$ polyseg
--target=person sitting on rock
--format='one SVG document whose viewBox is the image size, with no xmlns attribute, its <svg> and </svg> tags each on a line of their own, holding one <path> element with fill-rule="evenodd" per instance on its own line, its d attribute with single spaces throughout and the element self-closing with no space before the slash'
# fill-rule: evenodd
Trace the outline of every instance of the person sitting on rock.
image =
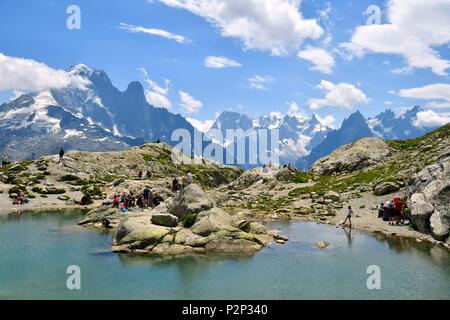
<svg viewBox="0 0 450 320">
<path fill-rule="evenodd" d="M 163 203 L 163 198 L 157 193 L 155 191 L 155 195 L 154 193 L 152 201 L 152 206 L 153 208 L 159 206 L 162 201 Z"/>
<path fill-rule="evenodd" d="M 152 172 L 151 171 L 147 171 L 146 175 L 147 177 L 147 179 L 151 180 L 152 178 Z"/>
<path fill-rule="evenodd" d="M 140 170 L 139 169 L 138 174 L 139 179 L 142 179 L 143 177 L 143 172 L 144 171 Z"/>
<path fill-rule="evenodd" d="M 131 191 L 130 190 L 129 203 L 129 207 L 133 207 L 135 206 L 136 198 L 133 192 Z"/>
<path fill-rule="evenodd" d="M 180 184 L 177 178 L 175 177 L 172 182 L 172 190 L 173 192 L 177 192 L 179 190 Z"/>
<path fill-rule="evenodd" d="M 110 229 L 110 221 L 108 219 L 104 218 L 101 219 L 102 228 L 108 229 L 109 227 Z"/>
<path fill-rule="evenodd" d="M 137 202 L 137 206 L 141 208 L 143 208 L 145 206 L 144 203 L 144 196 L 142 195 L 138 197 Z"/>
<path fill-rule="evenodd" d="M 26 198 L 23 192 L 20 192 L 17 196 L 14 203 L 20 205 L 24 204 L 26 200 Z"/>
</svg>

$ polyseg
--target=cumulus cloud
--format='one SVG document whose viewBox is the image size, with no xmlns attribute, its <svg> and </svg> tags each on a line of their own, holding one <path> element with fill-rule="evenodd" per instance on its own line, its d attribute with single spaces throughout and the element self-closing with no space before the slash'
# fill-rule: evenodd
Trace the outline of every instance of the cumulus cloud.
<svg viewBox="0 0 450 320">
<path fill-rule="evenodd" d="M 90 82 L 86 79 L 78 75 L 72 75 L 63 70 L 59 70 L 53 69 L 45 64 L 33 60 L 7 56 L 1 53 L 0 54 L 0 91 L 12 90 L 23 91 L 31 91 L 35 92 L 50 89 L 60 89 L 70 86 L 74 86 L 81 89 L 85 89 Z"/>
<path fill-rule="evenodd" d="M 407 98 L 414 98 L 418 99 L 429 100 L 427 106 L 437 108 L 450 108 L 450 84 L 442 83 L 435 83 L 437 84 L 432 84 L 421 87 L 400 90 L 399 96 Z"/>
<path fill-rule="evenodd" d="M 231 59 L 221 56 L 209 56 L 205 58 L 204 65 L 209 68 L 214 68 L 218 69 L 234 67 L 240 67 L 241 65 L 240 63 Z"/>
<path fill-rule="evenodd" d="M 180 104 L 183 108 L 185 112 L 190 113 L 195 113 L 199 111 L 203 106 L 203 104 L 201 101 L 197 100 L 190 95 L 186 92 L 182 91 L 179 91 L 180 98 L 181 102 Z"/>
<path fill-rule="evenodd" d="M 269 83 L 274 81 L 274 79 L 270 76 L 269 76 L 256 75 L 249 78 L 248 79 L 250 89 L 263 91 L 261 90 L 267 90 L 267 86 Z"/>
<path fill-rule="evenodd" d="M 450 114 L 446 113 L 442 113 L 442 114 L 434 112 L 433 110 L 425 110 L 427 111 L 422 111 L 417 113 L 417 117 L 414 123 L 415 126 L 426 128 L 437 127 L 445 125 L 450 122 Z"/>
<path fill-rule="evenodd" d="M 134 33 L 144 33 L 156 36 L 159 36 L 168 39 L 173 40 L 179 43 L 186 44 L 191 42 L 189 39 L 183 36 L 174 34 L 164 30 L 160 29 L 148 28 L 140 26 L 136 26 L 124 23 L 120 23 L 118 28 Z"/>
<path fill-rule="evenodd" d="M 164 4 L 176 8 L 184 9 L 202 17 L 219 29 L 223 37 L 239 38 L 243 43 L 245 49 L 253 49 L 270 52 L 275 56 L 285 56 L 297 51 L 304 39 L 318 39 L 323 34 L 323 30 L 314 19 L 304 19 L 300 10 L 300 0 L 267 0 L 263 1 L 257 0 L 184 0 L 159 0 Z"/>
<path fill-rule="evenodd" d="M 206 132 L 211 128 L 214 123 L 214 120 L 206 120 L 202 121 L 192 118 L 186 118 L 187 121 L 192 124 L 195 128 L 201 132 Z"/>
<path fill-rule="evenodd" d="M 316 113 L 315 115 L 317 119 L 321 124 L 321 125 L 326 126 L 331 128 L 335 128 L 335 120 L 336 120 L 334 116 L 330 114 L 323 117 L 317 114 Z"/>
<path fill-rule="evenodd" d="M 335 61 L 332 55 L 324 49 L 315 47 L 309 47 L 304 50 L 300 51 L 297 56 L 301 59 L 307 60 L 314 65 L 310 69 L 315 70 L 325 74 L 331 74 L 332 70 L 335 66 Z"/>
<path fill-rule="evenodd" d="M 309 99 L 309 105 L 311 109 L 315 110 L 319 109 L 324 106 L 339 107 L 343 108 L 350 109 L 357 105 L 367 104 L 369 100 L 363 91 L 351 84 L 343 82 L 343 83 L 334 84 L 328 81 L 322 80 L 318 87 L 326 92 L 325 97 L 320 99 Z"/>
<path fill-rule="evenodd" d="M 145 96 L 148 103 L 156 107 L 161 107 L 169 109 L 173 106 L 168 96 L 170 89 L 170 81 L 166 79 L 163 81 L 165 82 L 164 87 L 159 85 L 158 83 L 150 79 L 147 72 L 143 67 L 138 69 L 142 74 L 145 82 L 148 88 L 145 91 Z"/>
<path fill-rule="evenodd" d="M 356 27 L 350 42 L 342 43 L 341 47 L 345 48 L 357 56 L 361 57 L 367 52 L 386 54 L 393 54 L 401 56 L 405 59 L 407 66 L 403 68 L 397 68 L 395 72 L 405 73 L 417 68 L 430 68 L 435 74 L 446 75 L 446 69 L 450 68 L 450 61 L 442 58 L 436 48 L 448 44 L 450 40 L 450 1 L 444 0 L 425 1 L 421 0 L 390 0 L 387 5 L 387 15 L 388 23 L 379 25 L 375 24 Z"/>
<path fill-rule="evenodd" d="M 304 111 L 304 110 L 301 109 L 295 101 L 291 101 L 293 102 L 288 103 L 289 107 L 288 112 L 287 114 L 290 116 L 294 116 L 300 119 L 307 119 L 307 117 Z"/>
</svg>

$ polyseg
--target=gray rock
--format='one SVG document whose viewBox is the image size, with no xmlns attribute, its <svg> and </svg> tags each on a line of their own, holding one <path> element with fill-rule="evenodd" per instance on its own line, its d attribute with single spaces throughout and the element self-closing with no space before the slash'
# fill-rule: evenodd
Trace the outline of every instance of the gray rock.
<svg viewBox="0 0 450 320">
<path fill-rule="evenodd" d="M 215 204 L 210 200 L 206 194 L 199 185 L 195 184 L 190 184 L 181 191 L 174 199 L 172 204 L 169 209 L 170 213 L 178 217 L 182 220 L 186 214 L 194 214 L 211 209 Z"/>
<path fill-rule="evenodd" d="M 315 173 L 323 175 L 330 175 L 343 172 L 350 172 L 383 162 L 390 153 L 389 147 L 383 140 L 373 137 L 361 139 L 351 144 L 345 145 L 337 149 L 329 155 L 320 159 L 313 164 L 310 170 Z"/>
<path fill-rule="evenodd" d="M 374 194 L 378 196 L 389 194 L 396 192 L 400 190 L 400 186 L 396 183 L 387 181 L 388 182 L 382 182 L 377 185 L 376 186 L 374 189 Z"/>
<path fill-rule="evenodd" d="M 339 193 L 332 191 L 327 192 L 324 196 L 325 199 L 328 199 L 334 201 L 340 201 L 341 197 Z"/>
<path fill-rule="evenodd" d="M 411 212 L 410 216 L 411 220 L 420 232 L 426 233 L 430 233 L 430 222 L 429 220 L 434 210 L 434 206 L 430 203 L 426 202 L 423 194 L 419 193 L 412 195 L 410 200 L 411 204 L 410 206 Z"/>
<path fill-rule="evenodd" d="M 450 215 L 449 213 L 445 214 L 436 211 L 431 215 L 430 220 L 431 233 L 434 239 L 441 241 L 445 241 L 449 235 L 450 227 Z"/>
<path fill-rule="evenodd" d="M 213 208 L 213 209 L 206 211 L 201 212 L 197 217 L 196 221 L 191 228 L 192 232 L 198 235 L 207 236 L 215 232 L 222 230 L 238 230 L 237 228 L 233 227 L 232 223 L 233 221 L 232 217 L 227 213 L 221 209 L 217 208 Z"/>
<path fill-rule="evenodd" d="M 153 224 L 169 227 L 176 227 L 178 224 L 178 217 L 168 213 L 162 213 L 160 214 L 153 214 L 151 220 Z"/>
<path fill-rule="evenodd" d="M 411 206 L 411 219 L 416 225 L 421 232 L 430 233 L 436 240 L 443 241 L 448 240 L 450 231 L 450 157 L 448 156 L 440 158 L 439 162 L 426 167 L 422 170 L 412 176 L 409 182 L 408 191 L 412 194 L 410 198 Z M 447 154 L 445 151 L 443 154 Z"/>
</svg>

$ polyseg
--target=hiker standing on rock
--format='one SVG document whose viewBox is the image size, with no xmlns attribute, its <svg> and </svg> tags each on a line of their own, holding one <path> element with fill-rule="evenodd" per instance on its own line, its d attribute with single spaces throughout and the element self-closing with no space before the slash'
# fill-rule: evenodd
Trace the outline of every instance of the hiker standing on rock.
<svg viewBox="0 0 450 320">
<path fill-rule="evenodd" d="M 344 228 L 345 227 L 348 220 L 349 222 L 349 226 L 351 229 L 352 225 L 351 219 L 353 215 L 354 214 L 351 206 L 348 206 L 348 208 L 347 215 L 343 223 Z"/>
<path fill-rule="evenodd" d="M 186 176 L 187 182 L 187 184 L 192 184 L 193 180 L 193 177 L 191 172 L 189 170 Z"/>
<path fill-rule="evenodd" d="M 59 152 L 59 159 L 58 163 L 60 163 L 64 160 L 64 156 L 65 152 L 63 148 L 61 148 Z"/>
<path fill-rule="evenodd" d="M 6 167 L 9 163 L 8 158 L 5 152 L 2 157 L 2 167 Z"/>
</svg>

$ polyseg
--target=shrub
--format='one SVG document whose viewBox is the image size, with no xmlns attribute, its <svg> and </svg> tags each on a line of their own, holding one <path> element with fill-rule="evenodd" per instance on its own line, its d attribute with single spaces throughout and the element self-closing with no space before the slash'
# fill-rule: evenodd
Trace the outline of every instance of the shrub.
<svg viewBox="0 0 450 320">
<path fill-rule="evenodd" d="M 189 228 L 195 223 L 197 215 L 189 213 L 185 215 L 182 221 L 185 228 Z"/>
<path fill-rule="evenodd" d="M 59 181 L 63 182 L 76 181 L 80 180 L 80 178 L 78 176 L 70 174 L 66 174 L 66 175 L 61 176 L 59 180 Z"/>
<path fill-rule="evenodd" d="M 62 194 L 63 194 L 67 191 L 65 189 L 61 188 L 46 188 L 44 189 L 40 187 L 36 186 L 32 188 L 32 190 L 35 194 L 36 193 L 43 195 Z"/>
</svg>

